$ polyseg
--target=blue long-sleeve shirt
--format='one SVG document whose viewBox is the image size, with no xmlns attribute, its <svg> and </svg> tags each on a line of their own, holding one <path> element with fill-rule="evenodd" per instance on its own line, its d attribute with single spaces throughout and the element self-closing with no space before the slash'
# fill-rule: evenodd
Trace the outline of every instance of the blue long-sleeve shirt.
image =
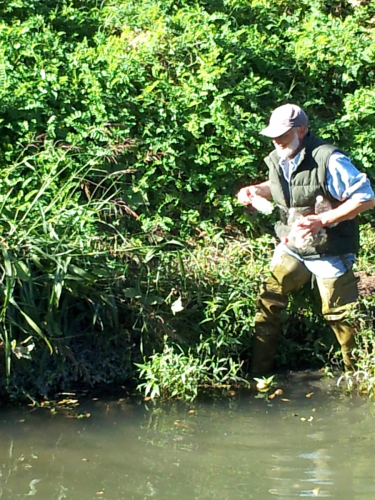
<svg viewBox="0 0 375 500">
<path fill-rule="evenodd" d="M 328 189 L 331 195 L 339 201 L 343 202 L 349 199 L 354 199 L 360 202 L 371 201 L 374 197 L 374 192 L 368 179 L 366 174 L 360 172 L 351 162 L 347 156 L 339 152 L 334 152 L 330 157 L 327 170 L 326 178 Z M 314 259 L 304 259 L 284 244 L 280 243 L 275 252 L 274 259 L 277 258 L 278 252 L 283 251 L 291 255 L 305 264 L 309 271 L 321 278 L 332 278 L 341 276 L 346 272 L 348 263 L 351 264 L 356 260 L 354 254 L 345 254 L 345 264 L 340 256 L 331 256 Z M 300 154 L 299 152 L 293 159 L 289 159 L 280 160 L 279 164 L 281 168 L 285 178 L 289 184 L 291 176 L 297 167 Z"/>
</svg>

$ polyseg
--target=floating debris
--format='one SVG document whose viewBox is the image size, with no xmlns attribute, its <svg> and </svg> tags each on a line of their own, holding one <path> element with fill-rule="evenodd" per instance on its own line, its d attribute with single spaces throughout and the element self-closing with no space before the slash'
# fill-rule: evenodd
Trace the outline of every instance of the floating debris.
<svg viewBox="0 0 375 500">
<path fill-rule="evenodd" d="M 75 405 L 79 402 L 78 401 L 77 399 L 64 399 L 60 401 L 56 404 L 60 405 L 64 405 L 68 404 L 71 405 Z"/>
<path fill-rule="evenodd" d="M 308 417 L 310 418 L 301 417 L 300 420 L 304 422 L 306 421 L 308 422 L 312 422 L 313 420 L 313 416 Z"/>
<path fill-rule="evenodd" d="M 178 420 L 176 420 L 175 422 L 174 420 L 174 425 L 180 427 L 185 428 L 189 427 L 186 424 Z"/>
<path fill-rule="evenodd" d="M 269 396 L 269 399 L 273 399 L 277 396 L 279 396 L 283 394 L 283 390 L 281 389 L 276 389 L 274 393 Z"/>
</svg>

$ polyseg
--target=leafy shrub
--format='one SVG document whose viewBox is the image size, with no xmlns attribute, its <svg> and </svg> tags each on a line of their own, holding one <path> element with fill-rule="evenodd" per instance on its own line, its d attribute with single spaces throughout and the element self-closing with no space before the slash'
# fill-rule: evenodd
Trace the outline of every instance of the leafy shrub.
<svg viewBox="0 0 375 500">
<path fill-rule="evenodd" d="M 239 380 L 240 365 L 235 363 L 230 357 L 220 359 L 215 355 L 210 353 L 211 349 L 207 341 L 198 345 L 195 354 L 190 349 L 187 355 L 178 345 L 169 345 L 165 337 L 163 351 L 152 355 L 146 364 L 136 364 L 140 371 L 139 377 L 146 380 L 142 383 L 137 388 L 152 399 L 159 397 L 170 398 L 177 397 L 188 401 L 196 398 L 199 386 L 206 385 L 212 386 L 235 382 Z"/>
<path fill-rule="evenodd" d="M 274 243 L 263 234 L 271 230 L 272 220 L 250 215 L 236 203 L 234 194 L 240 186 L 268 176 L 262 160 L 271 145 L 258 135 L 274 106 L 291 100 L 305 107 L 314 131 L 349 152 L 356 164 L 375 181 L 373 80 L 374 76 L 374 8 L 371 2 L 305 1 L 225 0 L 221 1 L 149 0 L 67 1 L 13 0 L 0 4 L 0 161 L 1 277 L 0 349 L 5 353 L 4 384 L 9 391 L 25 386 L 43 394 L 74 381 L 95 384 L 133 377 L 133 364 L 169 345 L 181 345 L 180 363 L 195 363 L 196 348 L 208 342 L 218 359 L 231 359 L 247 371 L 257 288 Z M 301 310 L 291 309 L 308 331 L 309 341 L 300 341 L 304 331 L 290 328 L 288 340 L 280 352 L 280 365 L 291 366 L 314 351 L 319 359 L 325 359 L 320 329 L 301 297 Z M 359 266 L 370 270 L 372 260 L 370 243 L 365 243 Z M 367 241 L 372 241 L 373 214 L 365 214 Z M 180 297 L 183 309 L 174 315 L 171 307 Z"/>
</svg>

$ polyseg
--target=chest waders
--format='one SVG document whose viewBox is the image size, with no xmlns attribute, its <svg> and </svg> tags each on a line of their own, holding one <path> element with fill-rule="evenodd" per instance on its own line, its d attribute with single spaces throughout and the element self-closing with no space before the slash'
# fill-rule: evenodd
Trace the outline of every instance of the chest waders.
<svg viewBox="0 0 375 500">
<path fill-rule="evenodd" d="M 271 267 L 271 275 L 261 286 L 258 301 L 258 311 L 256 317 L 252 362 L 252 374 L 265 374 L 271 370 L 276 352 L 280 329 L 281 313 L 287 306 L 289 295 L 300 288 L 312 278 L 312 274 L 302 262 L 283 251 Z M 336 203 L 329 194 L 326 182 L 326 170 L 329 158 L 335 148 L 312 136 L 308 136 L 296 170 L 292 175 L 289 186 L 289 197 L 286 192 L 286 188 L 275 151 L 265 160 L 270 170 L 271 192 L 274 200 L 282 212 L 286 213 L 290 207 L 313 207 L 317 195 L 322 195 Z M 350 323 L 350 312 L 358 297 L 357 280 L 349 267 L 345 274 L 337 278 L 315 278 L 322 302 L 322 312 L 335 334 L 341 348 L 345 369 L 349 371 L 354 371 L 354 361 L 350 353 L 355 346 L 354 329 Z M 359 245 L 358 221 L 355 219 L 338 224 L 335 228 L 327 228 L 328 238 L 324 246 L 307 248 L 302 252 L 292 248 L 306 259 L 357 252 Z M 282 217 L 276 228 L 278 236 L 284 236 L 289 231 Z"/>
</svg>

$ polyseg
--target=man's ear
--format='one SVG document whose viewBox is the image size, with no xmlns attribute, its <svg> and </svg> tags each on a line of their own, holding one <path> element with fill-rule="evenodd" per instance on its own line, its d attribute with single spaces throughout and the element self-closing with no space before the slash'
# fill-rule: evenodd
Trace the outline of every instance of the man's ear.
<svg viewBox="0 0 375 500">
<path fill-rule="evenodd" d="M 298 127 L 297 131 L 298 137 L 300 140 L 304 138 L 307 133 L 308 130 L 306 126 L 305 125 L 301 125 L 303 126 Z"/>
</svg>

